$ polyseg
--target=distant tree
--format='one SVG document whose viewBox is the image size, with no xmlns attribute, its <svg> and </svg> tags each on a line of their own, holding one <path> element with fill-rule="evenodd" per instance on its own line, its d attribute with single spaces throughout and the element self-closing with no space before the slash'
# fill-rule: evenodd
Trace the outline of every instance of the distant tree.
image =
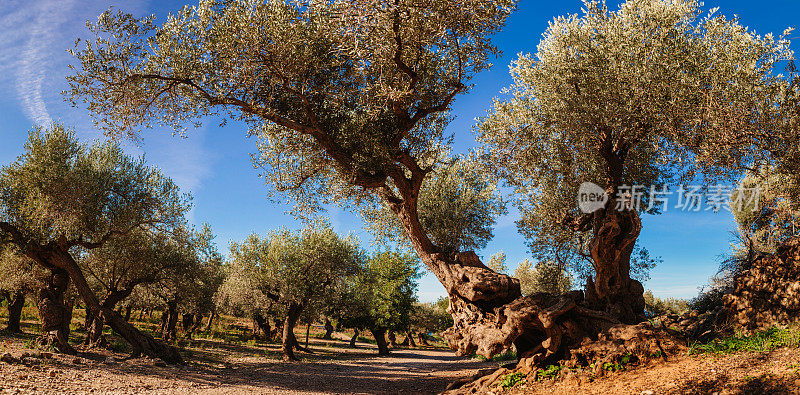
<svg viewBox="0 0 800 395">
<path fill-rule="evenodd" d="M 172 244 L 173 240 L 167 232 L 159 232 L 155 229 L 141 228 L 111 240 L 101 247 L 87 252 L 78 262 L 84 272 L 89 274 L 88 280 L 103 307 L 114 310 L 121 304 L 139 287 L 158 282 L 173 272 L 179 272 L 186 269 L 184 261 L 180 259 L 178 249 Z M 104 317 L 87 315 L 87 344 L 96 345 L 103 343 Z"/>
<path fill-rule="evenodd" d="M 34 295 L 37 290 L 41 288 L 45 277 L 45 271 L 29 258 L 20 254 L 16 248 L 10 245 L 0 246 L 0 300 L 4 299 L 7 301 L 8 319 L 6 331 L 12 333 L 21 333 L 20 322 L 27 295 Z"/>
<path fill-rule="evenodd" d="M 751 253 L 774 253 L 777 246 L 786 240 L 800 235 L 800 180 L 792 175 L 780 173 L 777 168 L 770 166 L 762 166 L 757 173 L 752 172 L 743 177 L 740 183 L 741 190 L 733 192 L 731 198 L 733 215 L 744 241 L 740 247 L 743 251 L 752 249 Z"/>
<path fill-rule="evenodd" d="M 655 297 L 651 291 L 647 290 L 644 294 L 646 305 L 646 312 L 649 317 L 657 316 L 665 314 L 676 314 L 680 315 L 687 312 L 690 308 L 690 303 L 688 300 L 673 298 L 661 298 Z"/>
<path fill-rule="evenodd" d="M 223 282 L 222 257 L 213 242 L 215 237 L 209 225 L 205 225 L 199 230 L 184 228 L 176 228 L 166 242 L 163 250 L 173 262 L 168 264 L 168 269 L 164 270 L 158 281 L 146 284 L 144 297 L 156 301 L 163 309 L 161 327 L 162 339 L 168 341 L 177 339 L 177 324 L 181 322 L 188 338 L 198 326 L 203 316 L 213 310 L 215 295 Z M 181 320 L 183 314 L 185 321 Z"/>
<path fill-rule="evenodd" d="M 489 260 L 488 267 L 498 273 L 507 274 L 508 270 L 506 264 L 506 254 L 502 251 L 492 255 Z"/>
<path fill-rule="evenodd" d="M 420 344 L 428 345 L 428 337 L 432 334 L 438 334 L 453 325 L 453 319 L 447 311 L 447 303 L 442 307 L 441 303 L 415 303 L 411 313 L 411 329 L 406 335 L 413 339 L 412 335 L 417 334 Z"/>
<path fill-rule="evenodd" d="M 384 251 L 374 253 L 366 265 L 357 276 L 350 277 L 349 292 L 343 294 L 342 309 L 342 322 L 345 327 L 369 330 L 375 338 L 378 348 L 379 355 L 389 355 L 389 349 L 386 338 L 387 332 L 391 330 L 405 331 L 410 326 L 417 285 L 416 281 L 420 276 L 418 259 L 404 252 Z"/>
<path fill-rule="evenodd" d="M 566 269 L 551 261 L 539 261 L 532 267 L 531 262 L 527 259 L 520 263 L 514 273 L 514 277 L 520 280 L 520 284 L 523 295 L 530 295 L 537 292 L 545 292 L 555 294 L 562 294 L 572 289 L 572 279 Z"/>
<path fill-rule="evenodd" d="M 583 14 L 555 18 L 546 31 L 534 55 L 524 54 L 511 65 L 513 84 L 508 91 L 510 98 L 495 101 L 494 108 L 478 127 L 479 140 L 484 143 L 487 163 L 517 191 L 522 220 L 518 223 L 530 241 L 532 251 L 541 251 L 555 261 L 588 253 L 594 278 L 588 278 L 586 300 L 624 322 L 634 323 L 644 319 L 643 286 L 631 276 L 631 259 L 641 228 L 640 211 L 655 213 L 661 211 L 660 203 L 645 198 L 642 207 L 633 207 L 639 195 L 627 188 L 639 185 L 660 189 L 702 175 L 705 181 L 732 180 L 740 170 L 766 158 L 767 152 L 755 148 L 741 136 L 769 135 L 776 129 L 789 79 L 773 73 L 782 61 L 793 59 L 786 33 L 779 37 L 758 35 L 739 24 L 738 20 L 711 13 L 703 18 L 697 0 L 627 0 L 613 13 L 604 3 L 584 1 Z M 603 207 L 588 214 L 580 211 L 576 203 L 579 187 L 583 182 L 597 183 L 609 198 Z"/>
<path fill-rule="evenodd" d="M 263 238 L 253 234 L 243 241 L 231 244 L 230 266 L 237 274 L 229 278 L 227 287 L 234 286 L 241 286 L 246 294 L 264 296 L 275 303 L 282 305 L 285 312 L 283 327 L 283 355 L 285 360 L 296 360 L 294 349 L 302 349 L 294 334 L 294 327 L 306 308 L 309 308 L 320 300 L 324 300 L 327 293 L 336 288 L 335 284 L 347 276 L 356 272 L 363 259 L 363 254 L 354 237 L 340 238 L 327 223 L 311 225 L 298 233 L 282 230 L 272 232 Z M 242 275 L 249 277 L 249 281 L 243 281 Z M 232 285 L 230 281 L 238 281 Z"/>
<path fill-rule="evenodd" d="M 177 351 L 154 340 L 131 325 L 116 311 L 102 306 L 76 259 L 80 251 L 100 248 L 112 239 L 146 226 L 162 225 L 170 228 L 181 221 L 190 204 L 188 198 L 179 194 L 177 186 L 157 170 L 147 166 L 143 160 L 129 158 L 116 143 L 96 143 L 90 146 L 79 143 L 72 132 L 59 125 L 46 128 L 36 128 L 31 131 L 23 155 L 0 171 L 0 242 L 13 244 L 24 255 L 49 272 L 45 287 L 39 291 L 38 304 L 43 333 L 51 336 L 51 340 L 60 351 L 75 353 L 68 342 L 69 310 L 65 304 L 65 294 L 72 281 L 90 315 L 102 314 L 113 329 L 131 344 L 134 354 L 146 354 L 173 363 L 181 362 L 181 358 Z"/>
</svg>

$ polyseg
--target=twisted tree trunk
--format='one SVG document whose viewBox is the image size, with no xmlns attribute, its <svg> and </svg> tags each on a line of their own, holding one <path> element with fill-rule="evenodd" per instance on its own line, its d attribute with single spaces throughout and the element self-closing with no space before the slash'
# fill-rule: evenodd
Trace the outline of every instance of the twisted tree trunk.
<svg viewBox="0 0 800 395">
<path fill-rule="evenodd" d="M 94 347 L 101 347 L 107 344 L 103 335 L 103 330 L 106 324 L 106 314 L 102 310 L 114 310 L 116 305 L 132 294 L 133 288 L 131 287 L 120 290 L 114 289 L 109 290 L 105 298 L 101 304 L 101 309 L 97 310 L 89 310 L 87 307 L 87 322 L 90 322 L 85 340 L 85 344 Z M 129 321 L 126 317 L 125 321 Z"/>
<path fill-rule="evenodd" d="M 333 325 L 332 324 L 328 318 L 327 319 L 326 317 L 324 326 L 326 331 L 323 337 L 323 339 L 331 340 L 334 329 Z"/>
<path fill-rule="evenodd" d="M 390 355 L 390 351 L 386 339 L 386 329 L 382 328 L 370 328 L 370 331 L 375 339 L 378 347 L 378 356 L 386 356 Z"/>
<path fill-rule="evenodd" d="M 283 357 L 284 361 L 297 361 L 294 351 L 295 347 L 299 345 L 294 335 L 293 331 L 297 321 L 302 311 L 302 306 L 295 302 L 291 302 L 288 307 L 288 311 L 284 321 L 283 329 L 282 346 Z"/>
<path fill-rule="evenodd" d="M 70 283 L 70 276 L 66 271 L 60 268 L 54 267 L 50 271 L 50 275 L 46 282 L 45 286 L 40 289 L 37 296 L 37 306 L 42 327 L 42 337 L 40 341 L 42 344 L 51 345 L 59 352 L 73 355 L 78 353 L 69 343 L 70 323 L 72 316 L 72 307 L 66 303 L 65 294 L 69 287 Z"/>
<path fill-rule="evenodd" d="M 178 320 L 177 301 L 172 301 L 167 302 L 167 307 L 162 317 L 162 339 L 165 341 L 171 341 L 177 338 L 177 324 Z"/>
<path fill-rule="evenodd" d="M 406 337 L 405 341 L 406 341 L 409 343 L 410 347 L 416 348 L 418 346 L 414 339 L 413 334 L 414 334 L 413 331 L 409 331 L 407 332 L 406 333 Z"/>
<path fill-rule="evenodd" d="M 212 311 L 210 316 L 209 317 L 207 324 L 205 328 L 205 332 L 207 332 L 211 331 L 213 322 L 217 316 L 216 311 Z"/>
<path fill-rule="evenodd" d="M 351 348 L 356 348 L 356 342 L 358 337 L 360 333 L 358 329 L 354 329 L 354 333 L 350 341 L 350 344 L 349 344 Z"/>
<path fill-rule="evenodd" d="M 12 333 L 21 333 L 21 325 L 20 327 L 21 316 L 25 303 L 26 292 L 22 291 L 18 291 L 13 294 L 7 295 L 8 305 L 8 321 L 6 331 Z"/>
<path fill-rule="evenodd" d="M 264 340 L 270 340 L 272 333 L 272 329 L 268 320 L 259 312 L 255 311 L 253 314 L 254 332 Z"/>
<path fill-rule="evenodd" d="M 397 348 L 398 346 L 397 342 L 396 335 L 393 330 L 389 330 L 387 331 L 387 335 L 389 342 L 389 344 L 391 348 Z"/>
<path fill-rule="evenodd" d="M 449 295 L 448 312 L 454 317 L 454 326 L 442 333 L 451 348 L 461 355 L 479 354 L 489 358 L 516 344 L 520 357 L 535 357 L 540 360 L 563 356 L 568 349 L 620 322 L 634 323 L 643 317 L 642 285 L 630 278 L 630 255 L 642 225 L 635 211 L 617 211 L 613 209 L 614 201 L 609 201 L 606 208 L 582 219 L 584 224 L 592 224 L 595 234 L 591 244 L 597 277 L 587 291 L 587 298 L 579 291 L 560 296 L 539 294 L 522 297 L 518 279 L 493 271 L 483 264 L 474 252 L 464 252 L 451 255 L 443 253 L 430 239 L 420 223 L 417 208 L 418 191 L 424 177 L 424 171 L 412 168 L 412 179 L 399 174 L 391 176 L 397 187 L 396 191 L 385 188 L 379 192 L 400 221 L 412 245 L 426 266 L 442 283 Z"/>
</svg>

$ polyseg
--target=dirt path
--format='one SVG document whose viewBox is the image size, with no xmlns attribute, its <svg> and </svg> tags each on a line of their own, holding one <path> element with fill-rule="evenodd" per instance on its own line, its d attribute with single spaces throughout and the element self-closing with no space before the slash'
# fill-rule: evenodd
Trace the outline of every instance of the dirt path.
<svg viewBox="0 0 800 395">
<path fill-rule="evenodd" d="M 200 363 L 190 363 L 182 368 L 159 366 L 153 361 L 145 359 L 124 359 L 122 354 L 85 354 L 78 358 L 55 355 L 49 358 L 28 359 L 29 365 L 0 363 L 0 393 L 177 393 L 237 394 L 242 393 L 275 394 L 387 394 L 408 393 L 419 394 L 440 392 L 452 381 L 472 374 L 478 369 L 495 366 L 499 364 L 459 358 L 449 351 L 438 349 L 397 349 L 388 357 L 377 357 L 375 347 L 361 342 L 358 348 L 342 352 L 337 341 L 329 342 L 313 339 L 312 346 L 317 351 L 303 362 L 284 363 L 271 356 L 271 347 L 247 347 L 214 342 L 190 349 L 187 360 L 204 361 Z M 18 358 L 25 350 L 6 343 L 0 350 L 0 355 L 9 351 Z M 325 347 L 335 342 L 337 347 Z"/>
</svg>

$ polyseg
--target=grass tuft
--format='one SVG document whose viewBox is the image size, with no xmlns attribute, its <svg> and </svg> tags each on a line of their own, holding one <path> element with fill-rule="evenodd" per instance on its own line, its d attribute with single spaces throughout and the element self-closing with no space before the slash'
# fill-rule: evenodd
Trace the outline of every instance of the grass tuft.
<svg viewBox="0 0 800 395">
<path fill-rule="evenodd" d="M 694 343 L 690 346 L 689 355 L 707 354 L 727 354 L 743 352 L 766 352 L 771 351 L 777 348 L 791 346 L 800 346 L 800 331 L 797 327 L 791 328 L 782 328 L 776 327 L 756 332 L 749 335 L 741 333 L 728 337 L 716 339 L 704 344 L 698 343 Z"/>
</svg>

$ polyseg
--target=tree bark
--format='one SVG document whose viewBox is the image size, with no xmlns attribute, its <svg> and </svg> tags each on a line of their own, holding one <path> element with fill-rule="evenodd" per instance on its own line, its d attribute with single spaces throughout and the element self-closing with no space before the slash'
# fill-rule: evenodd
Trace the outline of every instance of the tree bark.
<svg viewBox="0 0 800 395">
<path fill-rule="evenodd" d="M 389 344 L 391 348 L 397 348 L 398 346 L 396 336 L 394 332 L 395 331 L 389 330 L 387 331 L 387 335 L 389 342 Z"/>
<path fill-rule="evenodd" d="M 360 332 L 359 331 L 358 329 L 354 329 L 354 333 L 350 341 L 350 347 L 352 348 L 356 348 L 356 342 Z"/>
<path fill-rule="evenodd" d="M 418 346 L 414 339 L 412 331 L 408 331 L 407 333 L 406 331 L 406 341 L 410 344 L 408 345 L 414 348 L 418 347 Z"/>
<path fill-rule="evenodd" d="M 107 313 L 103 310 L 114 310 L 118 303 L 130 296 L 133 291 L 132 287 L 120 290 L 114 289 L 109 290 L 105 298 L 101 304 L 101 309 L 95 310 L 86 309 L 87 318 L 87 322 L 90 322 L 87 333 L 85 344 L 94 347 L 100 347 L 105 346 L 106 342 L 103 333 L 104 328 L 106 324 L 106 317 Z"/>
<path fill-rule="evenodd" d="M 422 333 L 418 333 L 419 343 L 426 346 L 429 345 L 426 335 Z"/>
<path fill-rule="evenodd" d="M 293 332 L 296 323 L 302 311 L 302 307 L 298 304 L 294 302 L 290 302 L 287 313 L 285 318 L 283 327 L 282 346 L 283 357 L 284 361 L 298 361 L 294 353 L 294 349 L 297 342 Z"/>
<path fill-rule="evenodd" d="M 212 311 L 210 316 L 209 317 L 205 330 L 205 332 L 210 332 L 212 328 L 212 324 L 217 315 L 215 311 Z"/>
<path fill-rule="evenodd" d="M 272 329 L 270 325 L 269 320 L 264 317 L 260 312 L 257 311 L 253 313 L 254 333 L 255 333 L 264 340 L 270 340 L 272 333 Z"/>
<path fill-rule="evenodd" d="M 165 341 L 171 341 L 177 339 L 177 324 L 178 320 L 177 301 L 171 301 L 167 303 L 167 307 L 165 311 L 165 319 L 162 326 L 162 339 Z"/>
<path fill-rule="evenodd" d="M 638 300 L 627 301 L 624 296 L 636 296 L 638 283 L 629 279 L 629 258 L 638 230 L 636 212 L 624 212 L 608 214 L 603 221 L 598 215 L 594 223 L 600 236 L 594 244 L 598 262 L 599 282 L 603 292 L 594 297 L 595 288 L 588 290 L 587 302 L 582 291 L 572 292 L 560 296 L 538 294 L 522 297 L 518 279 L 493 271 L 483 264 L 474 252 L 446 253 L 432 243 L 420 222 L 417 210 L 418 193 L 426 172 L 410 162 L 411 178 L 401 173 L 390 175 L 397 189 L 382 187 L 378 192 L 399 220 L 416 252 L 426 266 L 439 280 L 448 292 L 449 300 L 448 312 L 454 317 L 454 325 L 443 333 L 445 340 L 460 355 L 470 355 L 476 353 L 489 358 L 516 344 L 522 355 L 541 360 L 562 355 L 568 348 L 577 346 L 586 338 L 596 338 L 597 334 L 620 321 L 616 316 L 629 321 L 636 321 Z M 616 266 L 609 271 L 610 258 L 615 258 Z M 610 241 L 618 242 L 613 249 L 608 247 Z"/>
<path fill-rule="evenodd" d="M 324 326 L 326 331 L 323 337 L 323 339 L 331 340 L 334 329 L 333 325 L 332 324 L 328 318 L 327 319 L 326 317 Z"/>
<path fill-rule="evenodd" d="M 373 335 L 376 341 L 378 348 L 378 356 L 386 356 L 390 355 L 390 351 L 386 339 L 386 329 L 378 328 L 370 329 L 370 331 Z"/>
<path fill-rule="evenodd" d="M 130 306 L 126 306 L 125 311 L 125 320 L 129 322 L 130 322 L 131 317 L 132 313 L 132 307 Z"/>
<path fill-rule="evenodd" d="M 72 316 L 72 310 L 65 300 L 65 294 L 70 285 L 70 276 L 65 270 L 55 267 L 49 270 L 51 272 L 45 286 L 40 289 L 38 295 L 37 306 L 42 326 L 42 334 L 41 343 L 48 345 L 52 345 L 58 352 L 75 355 L 77 352 L 69 343 L 70 323 Z"/>
<path fill-rule="evenodd" d="M 310 328 L 311 324 L 312 323 L 308 322 L 306 327 L 305 346 L 306 351 L 310 350 L 309 347 L 309 342 Z"/>
<path fill-rule="evenodd" d="M 25 303 L 26 292 L 22 291 L 16 291 L 13 295 L 9 294 L 7 298 L 8 300 L 8 321 L 6 331 L 12 333 L 20 333 L 22 332 L 20 324 L 21 316 Z"/>
<path fill-rule="evenodd" d="M 43 326 L 48 331 L 53 331 L 59 347 L 63 347 L 65 352 L 75 351 L 67 343 L 72 308 L 65 309 L 64 295 L 71 279 L 86 306 L 86 310 L 92 312 L 99 311 L 115 332 L 125 339 L 132 347 L 134 357 L 143 354 L 161 359 L 168 363 L 174 364 L 183 363 L 182 358 L 176 349 L 155 341 L 152 337 L 141 332 L 129 323 L 119 314 L 114 311 L 103 307 L 89 285 L 82 271 L 69 252 L 69 245 L 62 241 L 42 246 L 25 248 L 24 253 L 42 266 L 50 270 L 52 274 L 50 284 L 41 290 L 38 303 Z"/>
<path fill-rule="evenodd" d="M 630 258 L 641 230 L 641 221 L 636 210 L 617 210 L 610 204 L 604 209 L 598 210 L 595 214 L 593 237 L 589 246 L 596 274 L 594 280 L 590 277 L 587 281 L 586 296 L 588 305 L 596 309 L 605 311 L 613 317 L 626 324 L 635 324 L 644 320 L 644 288 L 640 282 L 630 278 Z"/>
</svg>

